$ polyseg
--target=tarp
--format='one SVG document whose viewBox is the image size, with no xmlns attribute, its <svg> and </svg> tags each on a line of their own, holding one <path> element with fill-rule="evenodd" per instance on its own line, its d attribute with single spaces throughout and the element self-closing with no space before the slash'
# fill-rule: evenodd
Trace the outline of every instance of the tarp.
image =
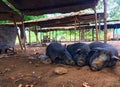
<svg viewBox="0 0 120 87">
<path fill-rule="evenodd" d="M 0 49 L 13 48 L 15 46 L 15 42 L 17 34 L 17 29 L 14 27 L 10 27 L 0 26 Z"/>
</svg>

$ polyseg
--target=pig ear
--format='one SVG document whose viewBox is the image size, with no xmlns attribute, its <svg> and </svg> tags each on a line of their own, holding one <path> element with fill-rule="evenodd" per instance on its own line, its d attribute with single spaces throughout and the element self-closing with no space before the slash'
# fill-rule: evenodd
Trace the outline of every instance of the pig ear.
<svg viewBox="0 0 120 87">
<path fill-rule="evenodd" d="M 67 46 L 66 44 L 63 45 L 65 49 Z"/>
<path fill-rule="evenodd" d="M 120 61 L 120 58 L 116 56 L 112 56 L 113 59 L 116 59 Z"/>
<path fill-rule="evenodd" d="M 76 53 L 79 53 L 81 50 L 82 49 L 77 49 Z"/>
</svg>

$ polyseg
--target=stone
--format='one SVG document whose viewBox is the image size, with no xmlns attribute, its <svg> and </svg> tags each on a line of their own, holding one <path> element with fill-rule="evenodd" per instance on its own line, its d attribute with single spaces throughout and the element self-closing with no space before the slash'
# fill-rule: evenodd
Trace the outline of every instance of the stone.
<svg viewBox="0 0 120 87">
<path fill-rule="evenodd" d="M 38 57 L 42 63 L 47 64 L 51 64 L 52 62 L 50 58 L 46 55 L 41 55 Z"/>
<path fill-rule="evenodd" d="M 58 67 L 54 69 L 54 73 L 59 74 L 57 75 L 62 75 L 68 73 L 68 70 L 66 68 L 62 67 Z"/>
</svg>

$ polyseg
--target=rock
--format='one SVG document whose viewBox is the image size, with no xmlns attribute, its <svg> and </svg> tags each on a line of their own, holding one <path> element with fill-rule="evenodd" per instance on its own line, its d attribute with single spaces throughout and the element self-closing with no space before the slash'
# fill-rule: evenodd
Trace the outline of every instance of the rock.
<svg viewBox="0 0 120 87">
<path fill-rule="evenodd" d="M 23 85 L 21 84 L 19 84 L 18 87 L 23 87 Z"/>
<path fill-rule="evenodd" d="M 29 56 L 28 59 L 31 60 L 35 60 L 36 58 L 32 56 Z"/>
<path fill-rule="evenodd" d="M 66 68 L 60 67 L 56 67 L 58 68 L 55 68 L 54 72 L 59 75 L 62 75 L 68 73 L 68 70 Z"/>
<path fill-rule="evenodd" d="M 45 64 L 49 64 L 52 63 L 51 59 L 46 55 L 41 55 L 37 58 L 39 58 L 41 62 Z"/>
<path fill-rule="evenodd" d="M 48 58 L 48 56 L 44 54 L 42 56 L 41 54 L 38 58 L 42 60 L 43 59 Z"/>
<path fill-rule="evenodd" d="M 90 86 L 89 86 L 87 82 L 84 82 L 83 85 L 83 87 L 92 87 Z"/>
<path fill-rule="evenodd" d="M 0 54 L 0 58 L 4 58 L 9 57 L 7 54 Z"/>
<path fill-rule="evenodd" d="M 51 64 L 52 62 L 50 58 L 46 58 L 46 59 L 41 61 L 42 63 L 47 64 Z"/>
</svg>

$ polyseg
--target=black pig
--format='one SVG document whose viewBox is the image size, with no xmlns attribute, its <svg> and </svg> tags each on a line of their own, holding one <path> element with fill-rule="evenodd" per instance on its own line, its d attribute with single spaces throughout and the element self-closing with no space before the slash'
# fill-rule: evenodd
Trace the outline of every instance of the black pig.
<svg viewBox="0 0 120 87">
<path fill-rule="evenodd" d="M 91 70 L 96 71 L 100 70 L 105 67 L 111 67 L 115 65 L 116 65 L 117 60 L 120 60 L 118 57 L 118 50 L 113 46 L 105 43 L 99 42 L 94 42 L 90 44 L 89 45 L 89 46 L 91 50 L 88 55 L 87 58 L 88 65 L 90 66 Z"/>
<path fill-rule="evenodd" d="M 89 45 L 84 43 L 73 43 L 75 44 L 71 44 L 67 46 L 67 49 L 72 56 L 73 59 L 78 66 L 82 66 L 86 65 L 86 58 L 88 54 L 90 51 Z"/>
<path fill-rule="evenodd" d="M 67 64 L 70 65 L 74 65 L 74 61 L 72 60 L 72 56 L 70 54 L 67 50 L 65 46 L 61 45 L 60 43 L 54 42 L 52 43 L 51 43 L 47 46 L 46 51 L 46 55 L 50 57 L 52 61 L 52 62 L 57 63 Z"/>
</svg>

